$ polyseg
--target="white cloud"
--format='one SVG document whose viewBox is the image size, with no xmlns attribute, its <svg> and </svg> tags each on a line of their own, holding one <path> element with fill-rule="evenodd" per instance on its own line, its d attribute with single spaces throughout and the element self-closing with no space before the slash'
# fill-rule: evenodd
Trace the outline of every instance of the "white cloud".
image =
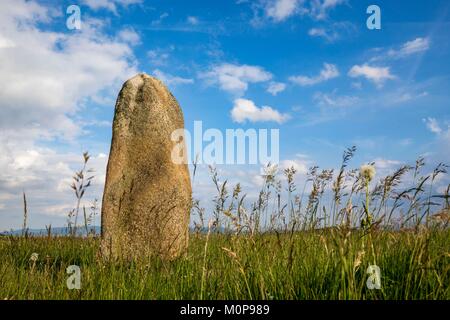
<svg viewBox="0 0 450 320">
<path fill-rule="evenodd" d="M 231 114 L 233 121 L 240 123 L 244 123 L 246 121 L 254 122 L 258 122 L 273 121 L 278 123 L 282 123 L 289 119 L 289 115 L 283 114 L 269 106 L 262 106 L 261 108 L 257 107 L 253 101 L 246 99 L 235 99 L 234 104 Z"/>
<path fill-rule="evenodd" d="M 436 163 L 437 162 L 443 162 L 448 164 L 450 157 L 450 123 L 445 120 L 438 120 L 432 117 L 428 117 L 423 119 L 423 123 L 424 122 L 428 130 L 434 134 L 435 138 L 430 145 L 433 146 L 433 150 L 431 153 Z"/>
<path fill-rule="evenodd" d="M 415 39 L 404 43 L 396 48 L 392 48 L 388 50 L 381 48 L 373 48 L 371 51 L 377 54 L 370 59 L 371 62 L 386 60 L 389 59 L 393 60 L 405 58 L 415 54 L 422 53 L 426 51 L 430 48 L 430 39 L 427 37 L 423 38 L 419 37 Z"/>
<path fill-rule="evenodd" d="M 279 93 L 285 90 L 286 88 L 286 84 L 278 82 L 270 82 L 268 89 L 267 87 L 267 92 L 268 92 L 274 96 L 275 96 Z"/>
<path fill-rule="evenodd" d="M 236 94 L 243 94 L 248 88 L 248 84 L 268 81 L 272 78 L 272 74 L 266 71 L 261 67 L 257 66 L 243 65 L 225 63 L 219 65 L 213 66 L 210 71 L 200 74 L 199 77 L 206 80 L 207 83 L 213 85 L 218 84 L 221 89 Z"/>
<path fill-rule="evenodd" d="M 391 174 L 397 170 L 404 163 L 400 161 L 396 160 L 387 159 L 380 157 L 378 157 L 368 162 L 374 162 L 374 165 L 376 169 L 375 181 L 381 178 Z M 410 178 L 408 174 L 403 177 L 401 184 L 407 184 Z"/>
<path fill-rule="evenodd" d="M 112 126 L 112 122 L 111 121 L 103 120 L 98 120 L 95 119 L 91 120 L 84 120 L 77 122 L 84 127 L 99 127 L 108 128 Z M 113 105 L 114 103 L 115 102 L 111 100 L 109 105 Z"/>
<path fill-rule="evenodd" d="M 429 48 L 430 42 L 428 38 L 420 38 L 420 37 L 410 41 L 409 41 L 405 43 L 397 50 L 392 49 L 388 51 L 388 56 L 393 57 L 399 58 L 408 56 L 417 53 L 427 51 Z"/>
<path fill-rule="evenodd" d="M 174 86 L 182 84 L 190 84 L 194 83 L 194 80 L 190 78 L 184 78 L 172 75 L 161 71 L 162 70 L 157 69 L 153 71 L 153 75 L 163 82 L 167 85 L 170 86 Z"/>
<path fill-rule="evenodd" d="M 308 30 L 308 34 L 312 37 L 316 37 L 325 39 L 325 41 L 331 43 L 336 41 L 344 37 L 352 36 L 357 32 L 357 28 L 352 23 L 348 22 L 335 22 L 329 24 L 325 26 L 320 26 L 314 27 Z"/>
<path fill-rule="evenodd" d="M 329 11 L 337 6 L 346 2 L 345 0 L 312 0 L 308 1 L 300 0 L 270 0 L 266 2 L 264 9 L 266 16 L 277 22 L 281 22 L 295 15 L 304 15 L 306 14 L 317 20 L 323 20 L 327 18 Z"/>
<path fill-rule="evenodd" d="M 284 170 L 285 169 L 291 168 L 293 167 L 297 172 L 297 174 L 307 174 L 309 168 L 311 164 L 309 160 L 301 159 L 289 159 L 287 160 L 282 160 L 280 163 L 280 169 Z"/>
<path fill-rule="evenodd" d="M 49 222 L 42 217 L 47 207 L 68 204 L 73 200 L 70 188 L 64 182 L 72 176 L 73 170 L 78 168 L 82 161 L 76 138 L 85 132 L 84 127 L 89 123 L 100 122 L 96 119 L 85 120 L 85 109 L 92 101 L 116 95 L 124 81 L 136 73 L 136 61 L 129 43 L 124 41 L 118 35 L 112 36 L 103 32 L 103 21 L 84 18 L 82 30 L 72 32 L 67 30 L 57 31 L 49 31 L 46 23 L 52 22 L 56 16 L 52 6 L 45 6 L 32 1 L 14 0 L 1 0 L 0 5 L 0 27 L 2 39 L 11 39 L 14 43 L 0 50 L 0 172 L 0 193 L 12 196 L 11 202 L 3 202 L 5 208 L 0 211 L 0 228 L 20 225 L 20 214 L 21 210 L 20 195 L 23 189 L 27 191 L 32 212 L 31 220 L 42 225 Z M 77 151 L 65 153 L 58 152 L 50 147 L 41 147 L 43 139 L 49 146 L 54 139 L 65 142 L 69 141 L 68 148 L 74 147 Z M 98 168 L 98 178 L 103 174 L 106 159 L 97 166 L 93 157 L 93 166 Z M 96 186 L 97 196 L 101 196 L 101 180 Z M 57 223 L 64 224 L 64 218 Z"/>
<path fill-rule="evenodd" d="M 319 20 L 322 20 L 327 18 L 328 16 L 328 12 L 339 5 L 340 5 L 346 2 L 345 0 L 313 0 L 309 3 L 311 4 L 310 11 L 310 15 Z"/>
<path fill-rule="evenodd" d="M 126 28 L 122 30 L 118 33 L 118 38 L 124 42 L 128 43 L 133 46 L 141 43 L 140 37 L 139 35 L 134 29 L 130 28 Z"/>
<path fill-rule="evenodd" d="M 82 0 L 82 3 L 92 9 L 95 10 L 105 9 L 117 14 L 117 7 L 119 6 L 126 7 L 130 5 L 143 3 L 142 2 L 142 0 Z"/>
<path fill-rule="evenodd" d="M 427 117 L 429 118 L 424 118 L 423 121 L 426 125 L 427 127 L 432 133 L 439 134 L 443 131 L 438 122 L 435 118 Z"/>
<path fill-rule="evenodd" d="M 326 28 L 311 28 L 308 32 L 309 35 L 312 36 L 323 37 L 328 39 L 333 38 L 335 37 L 329 35 L 327 30 L 324 29 Z"/>
<path fill-rule="evenodd" d="M 382 86 L 386 80 L 395 79 L 395 76 L 390 73 L 390 67 L 376 67 L 370 66 L 367 64 L 362 65 L 354 65 L 348 73 L 349 76 L 354 78 L 359 77 L 364 77 L 369 80 L 373 82 L 378 86 Z"/>
<path fill-rule="evenodd" d="M 441 157 L 447 163 L 450 156 L 450 123 L 443 121 L 438 121 L 436 118 L 428 117 L 423 119 L 423 121 L 430 132 L 434 133 L 436 137 L 436 150 L 435 154 L 437 154 L 438 158 Z"/>
<path fill-rule="evenodd" d="M 407 102 L 421 98 L 428 96 L 428 92 L 427 91 L 423 91 L 419 93 L 411 92 L 400 92 L 397 94 L 392 95 L 391 100 L 392 103 L 394 104 L 398 103 L 399 104 Z"/>
<path fill-rule="evenodd" d="M 342 107 L 346 107 L 351 106 L 355 104 L 359 101 L 359 97 L 344 95 L 340 96 L 338 95 L 334 92 L 330 94 L 322 93 L 323 92 L 319 92 L 315 94 L 313 98 L 319 105 L 323 106 Z"/>
<path fill-rule="evenodd" d="M 165 19 L 170 15 L 166 12 L 165 12 L 161 14 L 158 19 L 152 21 L 151 24 L 155 26 L 156 25 L 160 25 L 163 21 Z"/>
<path fill-rule="evenodd" d="M 15 42 L 10 39 L 3 37 L 0 33 L 0 49 L 4 49 L 13 48 L 15 47 Z"/>
<path fill-rule="evenodd" d="M 193 16 L 188 16 L 187 18 L 187 22 L 192 25 L 198 25 L 199 23 L 199 19 L 197 17 Z"/>
<path fill-rule="evenodd" d="M 304 86 L 308 86 L 316 84 L 335 78 L 339 76 L 339 72 L 336 66 L 332 64 L 324 63 L 323 68 L 318 75 L 314 77 L 302 76 L 290 76 L 289 80 L 299 85 Z"/>
<path fill-rule="evenodd" d="M 71 117 L 83 104 L 88 99 L 112 89 L 116 90 L 126 78 L 137 72 L 132 51 L 128 44 L 119 41 L 114 42 L 97 27 L 91 27 L 95 22 L 84 20 L 83 29 L 75 33 L 60 33 L 40 30 L 36 24 L 53 19 L 48 9 L 33 2 L 4 0 L 0 4 L 0 28 L 5 37 L 14 39 L 15 47 L 0 51 L 0 127 L 3 135 L 13 135 L 19 138 L 26 136 L 31 139 L 58 137 L 72 138 L 81 133 L 80 128 Z M 14 10 L 10 10 L 10 4 L 14 4 Z"/>
<path fill-rule="evenodd" d="M 15 142 L 1 137 L 0 142 L 0 167 L 3 172 L 0 176 L 0 191 L 3 208 L 0 208 L 0 230 L 10 228 L 19 228 L 22 222 L 21 218 L 22 205 L 21 200 L 22 192 L 26 192 L 29 214 L 29 227 L 42 227 L 51 223 L 55 226 L 65 226 L 66 218 L 69 210 L 75 207 L 75 197 L 70 187 L 71 179 L 75 170 L 79 170 L 83 163 L 81 154 L 69 153 L 65 154 L 56 152 L 49 148 L 38 147 L 30 142 Z M 107 157 L 92 156 L 88 164 L 88 168 L 92 168 L 95 177 L 91 186 L 86 193 L 82 204 L 89 208 L 89 203 L 95 198 L 101 199 L 104 185 Z M 100 222 L 97 217 L 97 224 Z"/>
<path fill-rule="evenodd" d="M 297 0 L 277 0 L 269 2 L 266 8 L 266 12 L 267 16 L 273 18 L 277 22 L 282 21 L 295 14 L 298 8 L 298 6 L 301 1 Z"/>
<path fill-rule="evenodd" d="M 174 51 L 175 47 L 173 45 L 166 48 L 156 48 L 147 52 L 147 55 L 149 59 L 151 64 L 155 66 L 163 66 L 167 64 L 170 57 L 170 53 Z"/>
<path fill-rule="evenodd" d="M 380 170 L 386 170 L 390 171 L 401 165 L 402 163 L 401 161 L 385 159 L 381 158 L 377 158 L 372 161 L 375 163 L 375 167 Z"/>
</svg>

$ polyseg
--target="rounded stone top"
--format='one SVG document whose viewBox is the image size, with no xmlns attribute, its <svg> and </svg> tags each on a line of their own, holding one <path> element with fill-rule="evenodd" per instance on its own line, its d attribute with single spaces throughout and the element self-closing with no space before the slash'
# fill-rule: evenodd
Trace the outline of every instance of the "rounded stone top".
<svg viewBox="0 0 450 320">
<path fill-rule="evenodd" d="M 138 73 L 135 77 L 147 78 L 151 78 L 153 77 L 144 72 L 140 73 Z"/>
<path fill-rule="evenodd" d="M 133 87 L 138 87 L 143 84 L 144 79 L 149 79 L 154 82 L 155 82 L 160 86 L 165 87 L 164 83 L 160 80 L 155 77 L 152 76 L 147 74 L 148 73 L 141 72 L 143 73 L 139 73 L 129 79 L 125 82 L 126 85 L 130 85 Z"/>
</svg>

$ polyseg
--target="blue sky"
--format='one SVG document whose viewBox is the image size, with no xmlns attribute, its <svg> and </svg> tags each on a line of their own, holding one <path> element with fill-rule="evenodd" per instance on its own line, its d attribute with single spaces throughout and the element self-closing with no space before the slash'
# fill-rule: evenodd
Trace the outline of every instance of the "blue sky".
<svg viewBox="0 0 450 320">
<path fill-rule="evenodd" d="M 280 165 L 294 164 L 302 176 L 313 163 L 325 168 L 338 166 L 344 149 L 355 144 L 359 149 L 352 165 L 375 161 L 380 173 L 386 173 L 405 163 L 411 163 L 422 154 L 430 165 L 450 161 L 450 117 L 449 113 L 450 53 L 450 17 L 448 1 L 362 1 L 342 0 L 168 1 L 110 0 L 44 1 L 5 0 L 0 5 L 0 167 L 0 229 L 18 228 L 21 223 L 21 192 L 26 191 L 29 197 L 31 227 L 42 227 L 46 224 L 62 225 L 74 201 L 68 187 L 72 171 L 80 166 L 82 151 L 89 149 L 97 178 L 88 201 L 95 197 L 101 198 L 106 163 L 109 150 L 115 98 L 122 83 L 137 72 L 144 72 L 158 77 L 168 85 L 183 109 L 187 129 L 192 130 L 194 121 L 202 120 L 204 128 L 280 128 Z M 258 188 L 256 167 L 223 166 L 221 174 L 245 181 L 250 193 Z M 81 8 L 82 30 L 69 30 L 66 26 L 66 8 L 73 3 Z M 375 3 L 381 8 L 381 30 L 368 30 L 366 7 Z M 212 187 L 204 171 L 194 189 L 198 197 L 207 202 Z M 255 105 L 254 113 L 245 113 L 242 107 L 246 103 Z M 444 189 L 449 179 L 441 181 L 439 187 Z"/>
</svg>

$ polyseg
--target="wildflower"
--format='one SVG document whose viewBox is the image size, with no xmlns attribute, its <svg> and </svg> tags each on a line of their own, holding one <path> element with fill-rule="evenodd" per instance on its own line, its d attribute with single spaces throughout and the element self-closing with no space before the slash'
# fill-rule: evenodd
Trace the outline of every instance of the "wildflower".
<svg viewBox="0 0 450 320">
<path fill-rule="evenodd" d="M 375 168 L 373 165 L 362 165 L 360 168 L 360 170 L 361 176 L 369 182 L 373 179 L 376 173 Z"/>
<path fill-rule="evenodd" d="M 38 259 L 39 258 L 39 254 L 37 253 L 32 253 L 30 259 L 31 261 L 36 262 Z"/>
</svg>

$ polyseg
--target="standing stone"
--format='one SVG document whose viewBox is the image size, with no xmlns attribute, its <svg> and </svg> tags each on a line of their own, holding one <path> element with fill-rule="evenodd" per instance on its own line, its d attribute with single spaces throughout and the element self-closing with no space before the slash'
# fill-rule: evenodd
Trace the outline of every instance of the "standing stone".
<svg viewBox="0 0 450 320">
<path fill-rule="evenodd" d="M 139 74 L 125 82 L 116 102 L 111 149 L 109 157 L 102 207 L 102 241 L 101 246 L 102 254 L 107 257 L 133 259 L 153 255 L 157 255 L 167 259 L 172 259 L 183 253 L 187 247 L 190 209 L 191 205 L 191 188 L 189 172 L 186 162 L 179 164 L 174 163 L 171 158 L 172 149 L 181 141 L 172 141 L 171 135 L 174 130 L 185 128 L 182 111 L 175 98 L 162 82 L 145 74 Z"/>
</svg>

